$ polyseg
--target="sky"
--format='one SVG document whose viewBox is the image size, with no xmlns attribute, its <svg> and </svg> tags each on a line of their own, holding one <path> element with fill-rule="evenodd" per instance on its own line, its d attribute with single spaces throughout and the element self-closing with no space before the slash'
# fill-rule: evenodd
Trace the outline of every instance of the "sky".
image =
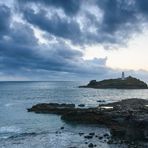
<svg viewBox="0 0 148 148">
<path fill-rule="evenodd" d="M 88 80 L 95 79 L 99 80 L 103 79 L 120 77 L 123 70 L 126 76 L 131 75 L 148 82 L 148 43 L 148 0 L 6 0 L 4 1 L 0 0 L 0 81 L 17 81 L 40 80 L 73 80 Z"/>
</svg>

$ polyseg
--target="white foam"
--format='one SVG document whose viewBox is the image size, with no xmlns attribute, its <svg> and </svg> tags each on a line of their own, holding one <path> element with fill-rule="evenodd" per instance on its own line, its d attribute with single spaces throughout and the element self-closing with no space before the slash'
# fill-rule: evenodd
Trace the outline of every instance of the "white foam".
<svg viewBox="0 0 148 148">
<path fill-rule="evenodd" d="M 2 126 L 4 127 L 0 127 L 0 133 L 20 133 L 21 129 L 15 126 Z"/>
<path fill-rule="evenodd" d="M 101 109 L 111 110 L 115 107 L 109 106 L 102 106 L 98 108 Z"/>
<path fill-rule="evenodd" d="M 7 107 L 9 107 L 15 105 L 12 103 L 8 103 L 4 105 Z"/>
<path fill-rule="evenodd" d="M 62 133 L 59 135 L 54 135 L 56 134 L 50 135 L 52 134 L 48 135 L 48 145 L 49 143 L 52 148 L 56 148 L 60 146 L 60 148 L 70 147 L 69 144 L 70 146 L 72 141 L 76 143 L 78 143 L 80 141 L 80 137 L 77 135 L 73 134 L 69 132 L 65 132 L 67 133 Z"/>
<path fill-rule="evenodd" d="M 109 106 L 104 106 L 100 108 L 109 109 L 113 109 L 113 107 Z"/>
<path fill-rule="evenodd" d="M 5 139 L 9 138 L 9 136 L 0 136 L 0 139 Z"/>
</svg>

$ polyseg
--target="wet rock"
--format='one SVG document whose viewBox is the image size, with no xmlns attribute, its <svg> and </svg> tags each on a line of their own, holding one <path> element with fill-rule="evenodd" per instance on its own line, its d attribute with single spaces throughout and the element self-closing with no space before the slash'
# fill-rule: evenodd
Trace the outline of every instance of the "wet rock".
<svg viewBox="0 0 148 148">
<path fill-rule="evenodd" d="M 62 103 L 64 104 L 52 103 L 40 103 L 36 105 L 35 105 L 28 109 L 27 108 L 28 112 L 44 113 L 49 113 L 58 114 L 62 114 L 68 111 L 72 111 L 75 107 L 75 104 L 68 104 Z"/>
<path fill-rule="evenodd" d="M 81 107 L 85 107 L 85 104 L 80 104 L 77 106 Z"/>
<path fill-rule="evenodd" d="M 62 133 L 60 132 L 62 131 L 56 131 L 55 134 L 57 134 L 57 135 Z"/>
<path fill-rule="evenodd" d="M 104 101 L 106 100 L 97 100 L 97 102 L 102 103 L 106 102 Z"/>
<path fill-rule="evenodd" d="M 107 142 L 109 144 L 113 144 L 113 140 L 112 139 Z"/>
<path fill-rule="evenodd" d="M 61 127 L 62 131 L 64 128 L 65 127 Z"/>
<path fill-rule="evenodd" d="M 94 136 L 96 134 L 94 133 L 89 133 L 89 135 Z"/>
<path fill-rule="evenodd" d="M 126 130 L 124 128 L 117 126 L 113 127 L 111 130 L 111 134 L 113 137 L 117 137 L 121 138 L 121 137 L 125 136 L 126 132 Z"/>
<path fill-rule="evenodd" d="M 102 136 L 106 137 L 109 137 L 109 134 L 107 133 Z"/>
<path fill-rule="evenodd" d="M 80 132 L 79 134 L 80 136 L 84 135 L 84 133 Z"/>
<path fill-rule="evenodd" d="M 90 148 L 93 148 L 94 147 L 93 143 L 91 143 L 87 146 Z"/>
<path fill-rule="evenodd" d="M 94 137 L 90 135 L 86 135 L 86 136 L 83 137 L 87 139 L 92 139 Z"/>
<path fill-rule="evenodd" d="M 100 135 L 99 140 L 102 140 L 104 138 L 101 136 Z"/>
</svg>

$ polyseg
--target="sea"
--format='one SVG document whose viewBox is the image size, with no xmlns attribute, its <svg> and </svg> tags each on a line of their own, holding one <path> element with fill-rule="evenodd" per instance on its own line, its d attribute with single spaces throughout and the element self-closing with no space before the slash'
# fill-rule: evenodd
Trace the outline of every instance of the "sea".
<svg viewBox="0 0 148 148">
<path fill-rule="evenodd" d="M 109 145 L 104 139 L 100 140 L 97 137 L 102 136 L 106 133 L 110 134 L 110 130 L 101 125 L 88 125 L 72 123 L 67 123 L 61 120 L 60 116 L 51 114 L 38 114 L 31 112 L 27 112 L 27 108 L 38 103 L 73 103 L 77 105 L 84 104 L 88 107 L 94 107 L 99 105 L 100 100 L 105 103 L 113 102 L 129 98 L 137 98 L 148 99 L 148 89 L 141 89 L 130 90 L 122 89 L 99 89 L 83 88 L 79 88 L 78 86 L 86 84 L 86 82 L 66 81 L 42 81 L 36 82 L 28 81 L 22 82 L 18 82 L 0 82 L 0 148 L 70 148 L 74 147 L 79 148 L 87 148 L 89 143 L 92 143 L 96 145 L 96 147 L 101 148 L 122 147 L 117 144 L 113 145 Z M 85 139 L 84 136 L 91 132 L 93 132 L 98 136 L 95 138 L 89 139 Z M 80 132 L 85 134 L 80 136 L 79 134 Z M 126 145 L 121 146 L 126 148 Z M 61 129 L 62 126 L 65 129 Z"/>
</svg>

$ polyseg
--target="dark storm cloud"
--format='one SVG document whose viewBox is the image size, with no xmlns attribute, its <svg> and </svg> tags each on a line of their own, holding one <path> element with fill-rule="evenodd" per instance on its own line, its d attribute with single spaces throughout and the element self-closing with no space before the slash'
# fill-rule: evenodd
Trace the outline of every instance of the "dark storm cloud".
<svg viewBox="0 0 148 148">
<path fill-rule="evenodd" d="M 39 28 L 52 34 L 56 36 L 62 37 L 67 39 L 76 40 L 79 35 L 80 35 L 80 31 L 78 23 L 73 20 L 69 20 L 62 18 L 61 18 L 56 14 L 52 15 L 52 17 L 50 18 L 47 17 L 47 12 L 42 10 L 37 13 L 36 14 L 34 10 L 29 9 L 24 12 L 24 16 L 28 22 L 29 22 L 34 25 L 39 27 Z"/>
<path fill-rule="evenodd" d="M 105 66 L 104 62 L 101 62 L 105 60 L 104 59 L 98 60 L 99 65 L 93 65 L 93 61 L 87 61 L 87 66 L 85 66 L 85 62 L 82 57 L 83 55 L 80 51 L 74 50 L 64 43 L 65 42 L 60 41 L 57 43 L 53 43 L 45 46 L 41 45 L 38 43 L 38 39 L 34 36 L 34 33 L 30 26 L 27 25 L 22 23 L 13 23 L 12 27 L 8 26 L 9 33 L 8 31 L 3 37 L 0 42 L 0 65 L 1 73 L 2 71 L 5 75 L 8 74 L 12 75 L 19 74 L 23 76 L 28 74 L 29 73 L 31 78 L 38 71 L 39 75 L 42 75 L 42 72 L 46 73 L 46 74 L 54 71 L 55 72 L 62 72 L 60 73 L 66 72 L 70 74 L 74 74 L 78 75 L 91 73 L 93 74 L 95 70 L 90 72 L 90 69 L 92 69 L 95 67 L 100 67 L 103 71 L 103 66 Z"/>
<path fill-rule="evenodd" d="M 81 45 L 90 44 L 100 43 L 105 44 L 121 44 L 125 43 L 132 34 L 137 31 L 141 30 L 140 26 L 143 22 L 143 17 L 147 16 L 147 1 L 145 0 L 97 0 L 93 1 L 93 2 L 89 0 L 85 1 L 81 0 L 82 1 L 66 0 L 54 0 L 56 1 L 48 0 L 50 1 L 42 0 L 29 0 L 27 1 L 19 1 L 19 5 L 21 9 L 25 19 L 30 23 L 51 34 L 57 37 L 61 37 L 64 39 L 69 39 L 73 44 L 77 44 Z M 83 10 L 81 6 L 85 7 L 85 4 L 92 6 L 96 6 L 102 11 L 103 15 L 102 20 L 95 15 L 96 12 L 92 10 Z M 53 13 L 49 19 L 47 14 L 53 12 L 49 10 L 51 6 L 54 6 L 54 9 L 59 8 L 63 9 L 67 17 L 60 17 L 58 13 Z M 84 17 L 82 22 L 85 27 L 81 30 L 81 24 L 77 22 L 77 18 L 82 15 L 80 14 L 84 14 L 85 18 Z M 41 5 L 36 5 L 38 8 L 37 12 L 29 7 L 31 4 L 35 4 L 38 3 Z M 96 32 L 89 31 L 90 27 L 95 28 Z M 69 14 L 73 14 L 72 17 L 69 17 Z M 48 8 L 45 10 L 43 10 L 43 7 Z"/>
<path fill-rule="evenodd" d="M 131 26 L 129 25 L 132 25 L 134 27 L 132 24 L 136 21 L 137 21 L 136 11 L 133 5 L 133 4 L 130 3 L 130 0 L 129 1 L 125 0 L 105 0 L 101 1 L 98 1 L 98 6 L 103 10 L 104 14 L 102 25 L 103 32 L 104 31 L 110 33 L 112 33 L 119 29 L 122 31 L 121 25 L 123 28 L 125 24 L 126 25 L 127 22 L 130 28 Z"/>
<path fill-rule="evenodd" d="M 64 44 L 64 41 L 63 43 L 51 44 L 45 47 L 38 44 L 38 40 L 35 36 L 33 31 L 30 26 L 27 25 L 22 23 L 13 23 L 10 28 L 10 26 L 9 22 L 10 18 L 10 13 L 8 13 L 9 15 L 4 16 L 4 14 L 8 14 L 5 12 L 10 12 L 9 8 L 5 6 L 0 6 L 2 8 L 0 12 L 1 20 L 5 20 L 1 23 L 1 28 L 3 32 L 5 33 L 1 34 L 0 47 L 0 66 L 1 72 L 10 73 L 10 72 L 15 73 L 19 73 L 24 69 L 30 69 L 30 71 L 36 70 L 38 69 L 50 71 L 66 71 L 73 72 L 73 67 L 77 64 L 73 64 L 74 61 L 78 58 L 78 59 L 82 57 L 82 53 L 78 51 L 73 50 L 69 47 Z M 46 51 L 44 51 L 45 49 L 46 47 Z"/>
<path fill-rule="evenodd" d="M 10 23 L 10 9 L 4 5 L 0 5 L 0 38 L 2 34 L 3 35 L 7 33 L 5 32 L 8 32 Z"/>
<path fill-rule="evenodd" d="M 28 45 L 26 40 L 23 45 L 23 39 L 21 40 L 18 38 L 23 35 L 24 38 L 27 38 L 27 36 L 24 36 L 23 32 L 24 30 L 21 32 L 19 29 L 19 37 L 17 34 L 12 36 L 14 40 L 4 40 L 0 42 L 0 65 L 1 69 L 8 70 L 20 70 L 23 68 L 29 69 L 31 70 L 38 69 L 58 71 L 67 71 L 72 72 L 73 70 L 74 69 L 70 67 L 75 67 L 75 65 L 76 61 L 74 60 L 81 58 L 82 56 L 81 52 L 70 49 L 70 48 L 63 44 L 50 44 L 50 46 L 46 47 L 46 51 L 45 52 L 45 46 L 43 50 L 42 48 L 44 47 L 37 45 L 39 44 L 34 44 L 30 45 L 30 42 Z M 74 62 L 74 64 L 71 63 Z"/>
<path fill-rule="evenodd" d="M 148 13 L 148 1 L 146 0 L 136 0 L 135 5 L 136 3 L 136 7 L 137 7 L 139 12 L 146 15 L 147 17 Z"/>
<path fill-rule="evenodd" d="M 62 72 L 74 73 L 80 75 L 95 74 L 100 68 L 101 70 L 101 74 L 106 69 L 105 67 L 106 59 L 95 59 L 95 61 L 84 61 L 82 58 L 82 53 L 78 51 L 73 50 L 67 46 L 63 44 L 57 44 L 59 45 L 54 44 L 52 45 L 51 43 L 50 47 L 45 47 L 48 49 L 45 51 L 41 51 L 40 47 L 36 46 L 34 47 L 10 43 L 6 43 L 2 42 L 4 43 L 0 43 L 0 67 L 2 71 L 9 72 L 14 72 L 18 73 L 24 71 L 24 72 L 28 70 L 33 73 L 37 70 L 41 70 L 39 71 L 45 70 L 49 72 L 51 71 Z"/>
<path fill-rule="evenodd" d="M 68 39 L 75 47 L 75 43 L 81 47 L 84 45 L 89 45 L 98 43 L 105 46 L 112 46 L 115 44 L 122 45 L 129 38 L 131 34 L 141 29 L 141 24 L 147 22 L 148 9 L 147 0 L 93 0 L 95 1 L 87 0 L 17 0 L 18 2 L 15 9 L 2 5 L 0 5 L 0 70 L 0 74 L 9 75 L 7 74 L 14 75 L 18 74 L 22 76 L 26 75 L 33 78 L 35 75 L 47 77 L 50 75 L 58 75 L 64 78 L 65 75 L 70 78 L 70 76 L 89 77 L 99 78 L 112 75 L 120 71 L 111 69 L 106 66 L 106 58 L 89 60 L 84 60 L 82 52 L 73 49 L 65 43 Z M 33 28 L 39 29 L 45 32 L 46 35 L 47 45 L 41 44 L 39 42 L 40 38 L 36 38 Z M 15 21 L 19 18 L 14 19 L 15 13 L 21 16 L 21 21 Z M 51 44 L 49 36 L 52 36 L 57 41 Z M 91 10 L 90 11 L 89 6 L 95 7 L 100 11 Z M 98 17 L 100 12 L 102 18 Z M 57 11 L 60 9 L 64 11 Z"/>
<path fill-rule="evenodd" d="M 104 13 L 102 25 L 101 23 L 101 31 L 108 33 L 114 33 L 117 31 L 122 33 L 120 35 L 124 34 L 124 37 L 128 36 L 134 32 L 139 31 L 141 28 L 142 23 L 143 23 L 147 22 L 148 12 L 148 1 L 146 0 L 101 0 L 97 0 L 98 7 L 101 8 Z M 116 39 L 116 36 L 115 37 Z"/>
<path fill-rule="evenodd" d="M 34 2 L 36 3 L 40 3 L 46 6 L 49 6 L 57 8 L 62 8 L 67 15 L 75 15 L 79 10 L 81 5 L 81 1 L 83 0 L 18 0 L 19 3 L 22 4 Z"/>
</svg>

